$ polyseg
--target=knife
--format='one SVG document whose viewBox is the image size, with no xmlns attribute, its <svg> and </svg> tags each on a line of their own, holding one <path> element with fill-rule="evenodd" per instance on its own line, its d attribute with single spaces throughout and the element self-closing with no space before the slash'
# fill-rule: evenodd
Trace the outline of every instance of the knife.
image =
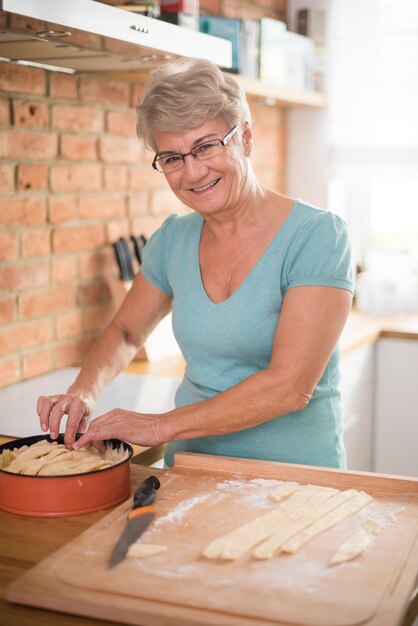
<svg viewBox="0 0 418 626">
<path fill-rule="evenodd" d="M 138 237 L 131 235 L 131 238 L 134 248 L 135 255 L 140 266 L 142 263 L 142 250 L 145 245 L 147 240 L 143 234 Z"/>
<path fill-rule="evenodd" d="M 111 569 L 125 559 L 130 546 L 137 541 L 153 519 L 155 512 L 155 508 L 152 504 L 155 498 L 156 492 L 160 487 L 160 482 L 157 477 L 152 475 L 143 482 L 135 491 L 132 510 L 128 513 L 126 525 L 113 549 L 108 562 L 108 569 Z"/>
<path fill-rule="evenodd" d="M 129 252 L 127 257 L 126 251 L 126 247 L 122 244 L 122 238 L 112 244 L 115 252 L 116 257 L 120 272 L 120 279 L 124 281 L 129 281 L 133 280 L 134 276 L 134 272 L 129 254 Z"/>
</svg>

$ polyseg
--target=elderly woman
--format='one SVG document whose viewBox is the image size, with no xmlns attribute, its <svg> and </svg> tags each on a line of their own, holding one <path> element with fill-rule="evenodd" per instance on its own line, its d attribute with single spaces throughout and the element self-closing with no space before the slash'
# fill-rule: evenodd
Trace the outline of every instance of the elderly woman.
<svg viewBox="0 0 418 626">
<path fill-rule="evenodd" d="M 185 61 L 165 65 L 154 72 L 138 106 L 138 132 L 155 154 L 151 167 L 165 177 L 173 193 L 192 211 L 182 215 L 170 215 L 149 240 L 143 252 L 143 264 L 123 304 L 86 361 L 73 385 L 61 396 L 39 398 L 38 409 L 42 429 L 56 438 L 63 413 L 68 413 L 66 444 L 76 447 L 114 437 L 147 447 L 167 442 L 166 463 L 171 466 L 176 450 L 334 467 L 345 467 L 339 382 L 339 356 L 337 344 L 351 306 L 353 285 L 349 243 L 344 222 L 338 216 L 265 188 L 255 176 L 251 163 L 253 140 L 249 107 L 242 89 L 233 78 L 208 61 Z M 85 431 L 98 393 L 127 365 L 157 323 L 172 309 L 174 332 L 186 362 L 186 371 L 176 395 L 176 409 L 163 414 L 144 414 L 116 408 L 93 420 L 84 435 L 74 444 L 76 431 Z"/>
</svg>

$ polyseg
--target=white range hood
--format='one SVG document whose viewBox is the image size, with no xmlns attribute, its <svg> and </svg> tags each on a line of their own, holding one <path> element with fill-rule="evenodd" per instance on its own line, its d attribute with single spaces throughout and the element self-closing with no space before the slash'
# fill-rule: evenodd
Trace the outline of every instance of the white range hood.
<svg viewBox="0 0 418 626">
<path fill-rule="evenodd" d="M 47 65 L 69 71 L 117 71 L 146 70 L 156 64 L 172 58 L 185 57 L 208 59 L 225 68 L 230 67 L 232 57 L 231 42 L 107 5 L 91 0 L 0 0 L 0 58 L 13 61 Z"/>
</svg>

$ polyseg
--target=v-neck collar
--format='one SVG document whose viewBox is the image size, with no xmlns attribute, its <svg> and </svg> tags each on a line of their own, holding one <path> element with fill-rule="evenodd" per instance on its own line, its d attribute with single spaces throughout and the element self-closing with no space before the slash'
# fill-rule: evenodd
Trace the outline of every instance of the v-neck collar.
<svg viewBox="0 0 418 626">
<path fill-rule="evenodd" d="M 198 230 L 195 245 L 195 257 L 196 261 L 195 265 L 197 273 L 197 282 L 204 298 L 209 302 L 211 306 L 218 307 L 228 304 L 238 292 L 242 291 L 250 281 L 251 277 L 276 245 L 288 228 L 292 220 L 299 201 L 295 200 L 288 214 L 283 222 L 278 229 L 274 237 L 240 284 L 231 294 L 228 298 L 219 302 L 215 302 L 211 299 L 206 290 L 203 282 L 200 261 L 200 245 L 203 227 L 205 222 L 204 218 L 198 214 L 201 220 L 200 228 Z"/>
</svg>

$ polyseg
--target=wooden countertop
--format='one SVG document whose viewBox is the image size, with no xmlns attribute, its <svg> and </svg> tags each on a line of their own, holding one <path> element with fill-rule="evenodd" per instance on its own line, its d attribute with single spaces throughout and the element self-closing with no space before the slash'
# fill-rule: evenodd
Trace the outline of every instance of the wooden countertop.
<svg viewBox="0 0 418 626">
<path fill-rule="evenodd" d="M 341 337 L 341 346 L 343 355 L 363 345 L 375 343 L 379 337 L 390 337 L 412 339 L 418 339 L 418 315 L 416 314 L 392 317 L 384 316 L 377 316 L 353 310 L 350 314 Z"/>
</svg>

